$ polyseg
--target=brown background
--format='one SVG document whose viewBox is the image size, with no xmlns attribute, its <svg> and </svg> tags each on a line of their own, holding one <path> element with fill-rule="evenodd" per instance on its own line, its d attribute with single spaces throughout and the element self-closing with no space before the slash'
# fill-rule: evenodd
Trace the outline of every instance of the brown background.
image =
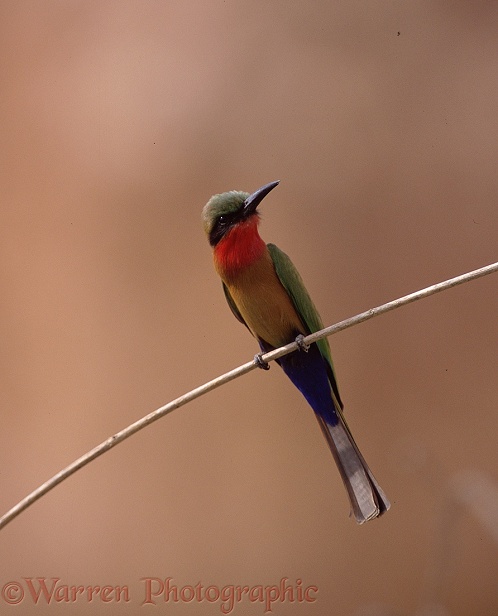
<svg viewBox="0 0 498 616">
<path fill-rule="evenodd" d="M 251 191 L 278 177 L 282 183 L 263 204 L 262 236 L 290 253 L 328 324 L 407 293 L 497 260 L 498 6 L 495 2 L 435 2 L 134 1 L 2 1 L 1 5 L 1 202 L 0 501 L 2 513 L 78 456 L 139 417 L 210 378 L 251 359 L 256 343 L 228 312 L 202 231 L 199 212 L 211 194 L 234 188 Z M 320 587 L 315 604 L 276 604 L 274 614 L 358 615 L 422 614 L 434 584 L 445 616 L 494 615 L 498 609 L 497 544 L 481 516 L 487 501 L 494 526 L 498 485 L 496 437 L 498 278 L 494 275 L 419 302 L 337 335 L 331 341 L 348 419 L 365 455 L 394 504 L 385 518 L 358 528 L 348 517 L 348 503 L 338 474 L 310 409 L 277 369 L 254 372 L 176 412 L 127 441 L 65 482 L 0 532 L 0 585 L 27 577 L 58 577 L 68 585 L 129 585 L 132 601 L 122 604 L 79 601 L 73 605 L 34 605 L 28 596 L 16 610 L 0 598 L 0 613 L 47 614 L 221 614 L 219 602 L 144 605 L 142 576 L 173 577 L 175 584 L 277 584 L 282 576 Z M 244 601 L 232 613 L 262 616 L 263 605 Z M 444 575 L 431 572 L 441 556 Z"/>
</svg>

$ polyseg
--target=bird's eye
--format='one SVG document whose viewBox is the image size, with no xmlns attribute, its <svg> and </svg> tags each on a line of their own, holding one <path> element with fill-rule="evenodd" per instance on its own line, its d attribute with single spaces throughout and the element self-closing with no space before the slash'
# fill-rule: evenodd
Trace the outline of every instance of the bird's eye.
<svg viewBox="0 0 498 616">
<path fill-rule="evenodd" d="M 224 215 L 222 215 L 218 217 L 218 221 L 219 225 L 223 226 L 227 224 L 228 222 L 228 217 Z"/>
</svg>

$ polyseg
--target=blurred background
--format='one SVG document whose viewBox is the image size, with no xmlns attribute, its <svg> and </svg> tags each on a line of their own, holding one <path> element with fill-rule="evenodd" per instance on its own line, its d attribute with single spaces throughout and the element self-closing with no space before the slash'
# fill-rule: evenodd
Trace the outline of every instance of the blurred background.
<svg viewBox="0 0 498 616">
<path fill-rule="evenodd" d="M 495 2 L 287 1 L 49 1 L 1 0 L 1 181 L 0 514 L 66 465 L 123 427 L 186 391 L 252 358 L 258 346 L 227 308 L 199 216 L 210 195 L 232 189 L 251 191 L 276 178 L 282 183 L 263 204 L 261 235 L 292 255 L 327 325 L 392 299 L 497 260 L 498 6 Z M 343 332 L 330 339 L 348 420 L 361 449 L 393 504 L 387 516 L 359 527 L 350 518 L 346 492 L 311 410 L 275 365 L 270 372 L 256 371 L 192 403 L 131 438 L 60 485 L 0 532 L 0 613 L 14 613 L 15 581 L 23 614 L 136 614 L 145 599 L 145 578 L 169 578 L 175 586 L 278 585 L 284 577 L 295 587 L 317 586 L 313 603 L 286 598 L 271 605 L 274 615 L 422 616 L 496 615 L 498 607 L 497 339 L 498 277 L 494 274 L 416 303 Z M 25 578 L 60 578 L 59 585 L 129 587 L 129 601 L 80 598 L 76 601 L 32 599 Z M 143 613 L 222 614 L 221 601 L 188 601 L 188 591 L 176 604 L 157 597 Z M 266 604 L 246 598 L 233 606 L 232 614 L 263 615 Z"/>
</svg>

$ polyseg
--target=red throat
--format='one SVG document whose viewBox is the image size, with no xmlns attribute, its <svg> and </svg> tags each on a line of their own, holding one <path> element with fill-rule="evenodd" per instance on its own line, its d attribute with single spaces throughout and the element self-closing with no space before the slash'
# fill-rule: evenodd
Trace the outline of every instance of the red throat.
<svg viewBox="0 0 498 616">
<path fill-rule="evenodd" d="M 214 256 L 215 266 L 221 276 L 230 278 L 259 259 L 265 251 L 266 245 L 259 235 L 258 230 L 258 220 L 257 216 L 253 216 L 229 230 L 216 246 L 214 250 Z"/>
</svg>

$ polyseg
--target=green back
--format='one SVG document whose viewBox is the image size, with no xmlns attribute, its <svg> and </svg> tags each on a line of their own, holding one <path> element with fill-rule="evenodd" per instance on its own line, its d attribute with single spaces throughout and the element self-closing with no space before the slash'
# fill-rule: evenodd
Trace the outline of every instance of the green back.
<svg viewBox="0 0 498 616">
<path fill-rule="evenodd" d="M 278 277 L 291 299 L 297 312 L 310 333 L 323 329 L 323 324 L 319 314 L 305 286 L 299 273 L 288 256 L 274 244 L 267 244 Z M 325 338 L 320 340 L 316 343 L 322 355 L 327 361 L 334 375 L 334 370 L 328 340 Z"/>
<path fill-rule="evenodd" d="M 310 333 L 323 329 L 323 324 L 319 314 L 297 270 L 288 256 L 276 246 L 273 244 L 267 244 L 278 277 L 281 283 L 289 295 L 299 316 Z M 316 343 L 322 356 L 326 361 L 328 368 L 328 373 L 332 394 L 338 409 L 342 409 L 343 406 L 339 392 L 331 355 L 330 349 L 327 338 L 323 338 Z"/>
</svg>

